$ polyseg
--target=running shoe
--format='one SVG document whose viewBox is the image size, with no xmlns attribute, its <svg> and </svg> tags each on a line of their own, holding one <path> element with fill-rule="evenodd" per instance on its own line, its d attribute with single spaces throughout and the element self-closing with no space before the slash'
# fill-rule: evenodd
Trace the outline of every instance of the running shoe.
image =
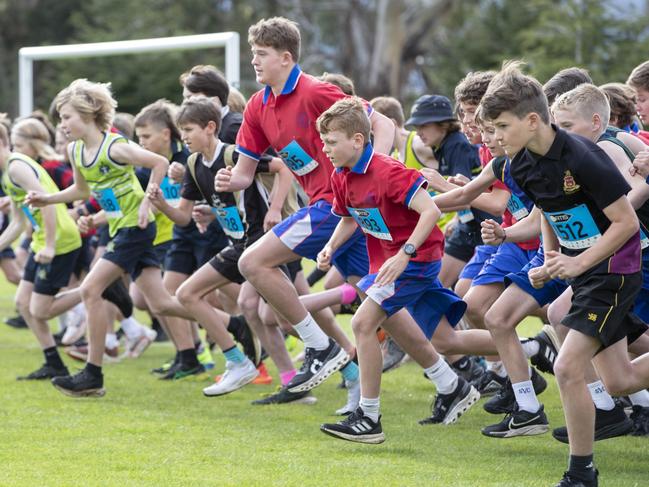
<svg viewBox="0 0 649 487">
<path fill-rule="evenodd" d="M 278 391 L 275 393 L 265 395 L 265 397 L 251 402 L 252 405 L 263 405 L 286 404 L 292 403 L 299 404 L 306 404 L 311 405 L 317 403 L 317 398 L 312 395 L 311 391 L 307 391 L 296 393 L 292 393 L 285 387 L 279 387 Z"/>
<path fill-rule="evenodd" d="M 467 411 L 479 400 L 480 396 L 479 392 L 469 383 L 458 375 L 458 383 L 454 391 L 448 394 L 437 394 L 432 404 L 432 412 L 431 416 L 419 421 L 420 425 L 435 424 L 443 424 L 448 425 L 456 422 L 459 417 Z"/>
<path fill-rule="evenodd" d="M 103 387 L 103 376 L 97 377 L 87 372 L 87 369 L 83 369 L 75 375 L 69 375 L 61 377 L 56 377 L 52 379 L 53 386 L 66 395 L 74 397 L 101 397 L 105 395 L 105 390 Z"/>
<path fill-rule="evenodd" d="M 67 376 L 69 373 L 68 368 L 64 366 L 61 368 L 54 367 L 46 363 L 44 364 L 38 369 L 32 372 L 25 376 L 21 376 L 17 377 L 17 380 L 40 380 L 51 379 L 55 377 Z"/>
<path fill-rule="evenodd" d="M 506 383 L 498 393 L 487 401 L 483 406 L 483 409 L 487 412 L 493 414 L 505 414 L 513 412 L 516 406 L 516 400 L 510 379 L 508 378 Z M 531 379 L 536 395 L 540 395 L 547 387 L 547 382 L 533 367 L 532 370 Z"/>
<path fill-rule="evenodd" d="M 595 409 L 595 431 L 594 440 L 598 441 L 626 435 L 632 433 L 634 426 L 634 422 L 626 416 L 623 406 L 617 403 L 612 410 Z M 565 444 L 569 443 L 566 425 L 553 430 L 552 435 L 555 439 Z"/>
<path fill-rule="evenodd" d="M 329 338 L 329 346 L 323 350 L 317 350 L 313 348 L 305 348 L 305 359 L 300 369 L 287 386 L 291 392 L 301 392 L 313 389 L 334 373 L 342 368 L 349 362 L 350 358 L 346 351 L 341 348 L 338 344 Z"/>
<path fill-rule="evenodd" d="M 515 411 L 508 413 L 501 422 L 486 427 L 481 430 L 482 434 L 486 436 L 498 438 L 508 438 L 518 436 L 530 436 L 544 434 L 549 430 L 549 426 L 548 421 L 543 409 L 543 405 L 541 405 L 538 411 L 534 413 L 519 409 L 517 406 Z"/>
<path fill-rule="evenodd" d="M 251 360 L 247 359 L 243 363 L 238 363 L 227 361 L 225 371 L 220 381 L 210 386 L 203 389 L 203 394 L 208 397 L 218 396 L 228 394 L 241 388 L 250 382 L 260 374 Z"/>
<path fill-rule="evenodd" d="M 364 415 L 363 410 L 359 407 L 346 418 L 338 423 L 324 424 L 321 425 L 320 430 L 326 434 L 338 438 L 354 442 L 373 444 L 379 444 L 385 441 L 385 438 L 380 421 L 380 415 L 376 422 Z"/>
</svg>

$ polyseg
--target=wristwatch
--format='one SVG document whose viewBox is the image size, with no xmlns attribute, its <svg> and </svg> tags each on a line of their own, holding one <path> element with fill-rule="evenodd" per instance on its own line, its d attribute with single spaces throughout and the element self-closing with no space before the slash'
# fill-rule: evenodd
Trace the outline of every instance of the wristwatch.
<svg viewBox="0 0 649 487">
<path fill-rule="evenodd" d="M 407 256 L 411 257 L 415 257 L 416 255 L 416 247 L 411 243 L 406 243 L 402 248 L 402 249 Z"/>
</svg>

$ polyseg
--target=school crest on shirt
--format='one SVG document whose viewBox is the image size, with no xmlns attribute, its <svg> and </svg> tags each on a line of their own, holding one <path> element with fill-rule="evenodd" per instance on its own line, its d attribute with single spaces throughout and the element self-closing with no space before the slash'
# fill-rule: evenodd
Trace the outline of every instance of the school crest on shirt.
<svg viewBox="0 0 649 487">
<path fill-rule="evenodd" d="M 580 186 L 575 182 L 574 178 L 569 170 L 566 170 L 564 174 L 563 189 L 565 194 L 571 194 L 579 190 Z"/>
</svg>

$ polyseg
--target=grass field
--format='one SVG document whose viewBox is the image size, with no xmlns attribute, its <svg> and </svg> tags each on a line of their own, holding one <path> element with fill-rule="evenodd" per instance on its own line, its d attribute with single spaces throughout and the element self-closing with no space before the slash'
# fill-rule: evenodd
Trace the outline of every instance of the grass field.
<svg viewBox="0 0 649 487">
<path fill-rule="evenodd" d="M 382 401 L 383 425 L 387 441 L 381 445 L 361 445 L 336 440 L 320 433 L 318 424 L 336 419 L 330 414 L 345 402 L 345 392 L 336 389 L 339 377 L 332 378 L 314 392 L 319 401 L 314 405 L 294 405 L 259 408 L 248 403 L 276 386 L 249 386 L 223 398 L 204 398 L 200 390 L 206 383 L 187 382 L 171 383 L 158 381 L 148 371 L 172 356 L 171 344 L 154 344 L 141 359 L 105 366 L 106 397 L 99 399 L 71 399 L 59 393 L 48 383 L 17 382 L 14 376 L 31 371 L 41 363 L 41 354 L 29 331 L 0 327 L 0 486 L 125 486 L 300 485 L 391 486 L 550 486 L 557 482 L 565 468 L 569 449 L 549 436 L 500 440 L 483 437 L 479 429 L 497 419 L 481 410 L 482 401 L 453 426 L 419 426 L 416 421 L 427 415 L 434 390 L 412 362 L 384 376 Z M 649 486 L 648 438 L 625 437 L 596 444 L 596 462 L 601 472 L 600 486 Z M 552 426 L 564 424 L 557 388 L 551 376 L 548 389 L 541 397 Z M 0 284 L 0 318 L 12 314 L 13 289 L 4 283 Z M 217 370 L 222 370 L 223 360 L 217 358 Z M 532 332 L 537 325 L 528 324 L 525 331 Z M 65 359 L 73 369 L 81 366 Z M 341 319 L 348 329 L 349 319 Z"/>
</svg>

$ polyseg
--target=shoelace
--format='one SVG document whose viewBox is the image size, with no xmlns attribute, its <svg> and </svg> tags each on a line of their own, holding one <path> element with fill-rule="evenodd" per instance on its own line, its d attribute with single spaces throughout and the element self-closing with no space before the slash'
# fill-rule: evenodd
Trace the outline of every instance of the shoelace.
<svg viewBox="0 0 649 487">
<path fill-rule="evenodd" d="M 306 348 L 305 351 L 305 358 L 303 363 L 301 367 L 300 368 L 299 372 L 302 373 L 310 369 L 312 361 L 313 361 L 314 349 L 310 348 Z"/>
</svg>

